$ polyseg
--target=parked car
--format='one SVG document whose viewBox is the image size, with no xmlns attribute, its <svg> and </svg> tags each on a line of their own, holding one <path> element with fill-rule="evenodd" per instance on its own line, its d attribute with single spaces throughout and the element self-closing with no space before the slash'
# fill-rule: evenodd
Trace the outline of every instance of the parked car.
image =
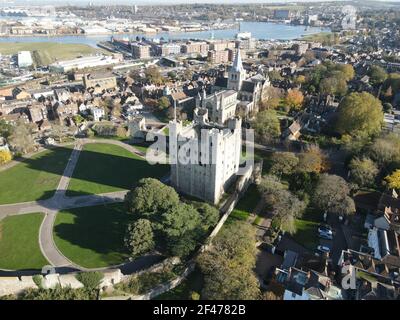
<svg viewBox="0 0 400 320">
<path fill-rule="evenodd" d="M 333 233 L 332 228 L 328 225 L 323 224 L 325 225 L 320 225 L 318 229 L 319 234 L 320 233 L 324 233 L 333 235 Z"/>
<path fill-rule="evenodd" d="M 330 248 L 326 246 L 320 245 L 317 247 L 317 250 L 323 253 L 330 253 Z"/>
<path fill-rule="evenodd" d="M 324 239 L 331 240 L 333 239 L 333 235 L 325 232 L 319 232 L 319 237 Z"/>
</svg>

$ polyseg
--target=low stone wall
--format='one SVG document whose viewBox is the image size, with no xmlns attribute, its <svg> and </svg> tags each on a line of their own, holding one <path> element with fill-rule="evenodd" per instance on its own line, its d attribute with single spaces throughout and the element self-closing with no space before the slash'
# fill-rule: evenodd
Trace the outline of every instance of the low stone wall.
<svg viewBox="0 0 400 320">
<path fill-rule="evenodd" d="M 37 289 L 37 286 L 33 280 L 33 276 L 23 276 L 19 277 L 0 277 L 0 296 L 12 294 L 19 294 L 28 289 Z M 76 279 L 77 273 L 64 274 L 62 275 L 55 273 L 51 274 L 45 275 L 36 275 L 41 281 L 42 287 L 46 289 L 55 288 L 58 284 L 62 287 L 70 287 L 75 289 L 83 287 L 83 284 Z M 104 276 L 101 282 L 100 287 L 102 288 L 111 286 L 122 281 L 123 276 L 120 269 L 111 269 L 106 271 L 102 272 Z"/>
<path fill-rule="evenodd" d="M 23 276 L 19 278 L 17 277 L 1 277 L 0 280 L 0 296 L 12 294 L 17 294 L 22 292 L 25 290 L 32 288 L 37 288 L 36 284 L 33 281 L 32 277 L 30 276 Z"/>
</svg>

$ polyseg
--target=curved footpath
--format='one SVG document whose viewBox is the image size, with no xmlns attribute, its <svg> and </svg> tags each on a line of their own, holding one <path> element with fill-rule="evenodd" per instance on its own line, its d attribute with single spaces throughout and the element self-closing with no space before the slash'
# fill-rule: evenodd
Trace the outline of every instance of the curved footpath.
<svg viewBox="0 0 400 320">
<path fill-rule="evenodd" d="M 53 197 L 49 199 L 11 204 L 0 205 L 0 220 L 9 215 L 16 215 L 35 212 L 43 212 L 45 216 L 40 227 L 39 234 L 39 244 L 43 254 L 51 265 L 55 267 L 62 267 L 73 268 L 83 270 L 89 270 L 75 264 L 68 259 L 59 251 L 54 242 L 53 237 L 53 227 L 57 212 L 67 209 L 74 208 L 93 206 L 104 204 L 122 202 L 128 190 L 119 191 L 95 195 L 88 195 L 72 197 L 67 197 L 65 194 L 71 178 L 79 158 L 80 153 L 84 144 L 91 143 L 105 143 L 119 146 L 141 157 L 145 157 L 143 153 L 132 146 L 117 140 L 101 139 L 82 139 L 77 141 Z M 7 169 L 15 165 L 19 161 L 15 161 L 12 165 L 7 167 Z M 0 171 L 5 170 L 1 167 Z"/>
</svg>

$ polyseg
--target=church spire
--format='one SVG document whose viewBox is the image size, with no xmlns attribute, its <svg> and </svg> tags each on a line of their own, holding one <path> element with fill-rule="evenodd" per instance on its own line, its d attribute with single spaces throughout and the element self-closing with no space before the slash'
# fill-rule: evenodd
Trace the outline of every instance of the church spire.
<svg viewBox="0 0 400 320">
<path fill-rule="evenodd" d="M 240 52 L 240 48 L 238 48 L 234 62 L 232 67 L 232 71 L 237 72 L 241 72 L 243 69 L 243 67 Z"/>
</svg>

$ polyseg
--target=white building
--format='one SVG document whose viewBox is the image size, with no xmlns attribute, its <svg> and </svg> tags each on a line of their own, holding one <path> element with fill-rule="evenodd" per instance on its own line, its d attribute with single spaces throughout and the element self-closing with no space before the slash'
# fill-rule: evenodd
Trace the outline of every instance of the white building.
<svg viewBox="0 0 400 320">
<path fill-rule="evenodd" d="M 104 117 L 105 113 L 104 109 L 103 108 L 99 108 L 96 107 L 92 108 L 91 107 L 91 112 L 93 116 L 93 120 L 97 122 L 97 121 L 101 121 L 99 120 Z"/>
<path fill-rule="evenodd" d="M 111 56 L 96 55 L 98 56 L 91 56 L 83 57 L 71 60 L 59 61 L 49 65 L 50 71 L 55 72 L 67 72 L 71 70 L 77 70 L 87 68 L 117 64 L 121 61 L 120 60 Z"/>
<path fill-rule="evenodd" d="M 185 126 L 179 121 L 171 121 L 169 126 L 170 132 L 170 140 L 169 145 L 171 169 L 171 181 L 173 186 L 179 191 L 209 202 L 216 204 L 220 201 L 222 195 L 234 181 L 239 169 L 241 150 L 241 118 L 229 118 L 225 126 L 208 122 L 208 110 L 196 108 L 194 112 L 194 121 L 191 125 Z"/>
<path fill-rule="evenodd" d="M 17 57 L 18 67 L 21 68 L 29 67 L 33 65 L 33 62 L 30 51 L 19 51 Z"/>
</svg>

